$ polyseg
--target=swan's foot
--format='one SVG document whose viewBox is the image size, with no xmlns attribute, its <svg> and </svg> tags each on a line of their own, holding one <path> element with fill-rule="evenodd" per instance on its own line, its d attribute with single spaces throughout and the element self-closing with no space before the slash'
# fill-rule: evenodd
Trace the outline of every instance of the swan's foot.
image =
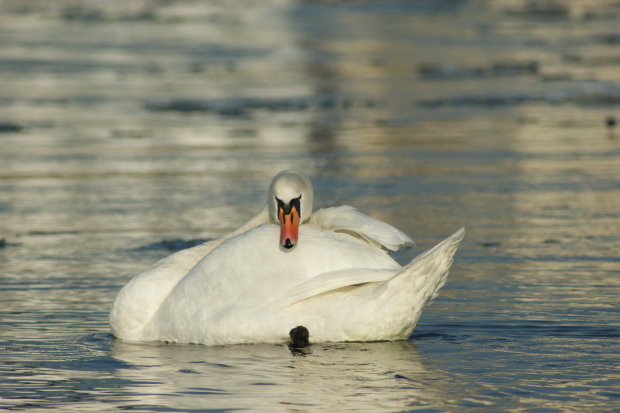
<svg viewBox="0 0 620 413">
<path fill-rule="evenodd" d="M 290 330 L 289 335 L 291 339 L 291 344 L 290 342 L 291 347 L 297 348 L 301 348 L 309 346 L 309 332 L 307 328 L 303 326 L 298 326 Z"/>
</svg>

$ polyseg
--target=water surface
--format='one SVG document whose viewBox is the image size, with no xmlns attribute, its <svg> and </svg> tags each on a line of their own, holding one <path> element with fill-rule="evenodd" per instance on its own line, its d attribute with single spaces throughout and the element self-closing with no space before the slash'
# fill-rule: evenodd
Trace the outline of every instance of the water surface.
<svg viewBox="0 0 620 413">
<path fill-rule="evenodd" d="M 614 2 L 445 1 L 381 2 L 226 2 L 172 1 L 139 2 L 7 1 L 0 3 L 0 191 L 0 407 L 14 410 L 255 411 L 611 411 L 620 409 L 619 339 L 620 335 L 620 131 L 612 123 L 620 114 L 620 7 Z M 283 345 L 206 346 L 122 343 L 111 336 L 106 317 L 116 293 L 132 275 L 173 251 L 226 233 L 259 210 L 272 175 L 290 166 L 305 170 L 314 180 L 317 206 L 348 204 L 399 227 L 415 239 L 419 247 L 394 255 L 402 264 L 463 225 L 469 229 L 446 284 L 407 342 L 318 344 L 298 353 Z"/>
</svg>

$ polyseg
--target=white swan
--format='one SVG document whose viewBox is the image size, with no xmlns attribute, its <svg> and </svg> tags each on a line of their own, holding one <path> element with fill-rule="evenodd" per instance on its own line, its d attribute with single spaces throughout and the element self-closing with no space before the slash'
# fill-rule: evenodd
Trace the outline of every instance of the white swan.
<svg viewBox="0 0 620 413">
<path fill-rule="evenodd" d="M 259 214 L 237 230 L 221 238 L 176 253 L 160 261 L 129 281 L 118 294 L 110 314 L 110 323 L 114 336 L 129 341 L 165 341 L 186 343 L 223 344 L 257 342 L 285 342 L 292 327 L 303 325 L 310 331 L 310 341 L 363 341 L 408 339 L 424 306 L 444 284 L 457 247 L 464 234 L 463 228 L 401 268 L 385 251 L 395 250 L 414 243 L 407 235 L 387 224 L 363 214 L 348 206 L 322 209 L 312 213 L 313 190 L 310 180 L 299 171 L 287 170 L 277 175 L 270 185 L 267 202 Z"/>
</svg>

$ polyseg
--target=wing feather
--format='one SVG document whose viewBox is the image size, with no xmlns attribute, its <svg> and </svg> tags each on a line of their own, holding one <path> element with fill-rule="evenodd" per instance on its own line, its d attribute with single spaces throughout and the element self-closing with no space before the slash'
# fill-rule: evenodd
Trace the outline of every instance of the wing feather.
<svg viewBox="0 0 620 413">
<path fill-rule="evenodd" d="M 391 278 L 399 269 L 379 269 L 351 268 L 348 269 L 324 273 L 316 276 L 308 280 L 293 287 L 286 292 L 279 304 L 282 308 L 315 296 L 345 287 L 354 286 L 374 282 L 382 282 Z"/>
<path fill-rule="evenodd" d="M 356 238 L 360 239 L 377 248 L 387 250 L 396 251 L 402 248 L 414 245 L 413 240 L 403 232 L 392 226 L 377 219 L 373 218 L 358 211 L 354 207 L 346 206 L 333 207 L 321 209 L 313 213 L 309 221 L 310 224 L 320 228 L 348 234 Z"/>
</svg>

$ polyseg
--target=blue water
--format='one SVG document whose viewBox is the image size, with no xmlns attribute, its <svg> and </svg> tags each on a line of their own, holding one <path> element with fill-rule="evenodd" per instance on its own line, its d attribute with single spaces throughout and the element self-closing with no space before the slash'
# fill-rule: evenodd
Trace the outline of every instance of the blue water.
<svg viewBox="0 0 620 413">
<path fill-rule="evenodd" d="M 6 410 L 131 411 L 605 411 L 620 410 L 620 157 L 620 103 L 620 7 L 611 1 L 532 2 L 528 1 L 264 2 L 157 1 L 153 2 L 23 1 L 0 2 L 0 405 Z M 112 337 L 106 319 L 115 294 L 134 274 L 173 251 L 225 234 L 259 210 L 272 175 L 293 166 L 313 177 L 317 206 L 348 204 L 407 231 L 419 245 L 394 256 L 403 263 L 463 225 L 469 229 L 441 294 L 425 311 L 411 338 L 405 342 L 315 344 L 300 352 L 283 345 L 204 346 L 124 343 Z"/>
</svg>

